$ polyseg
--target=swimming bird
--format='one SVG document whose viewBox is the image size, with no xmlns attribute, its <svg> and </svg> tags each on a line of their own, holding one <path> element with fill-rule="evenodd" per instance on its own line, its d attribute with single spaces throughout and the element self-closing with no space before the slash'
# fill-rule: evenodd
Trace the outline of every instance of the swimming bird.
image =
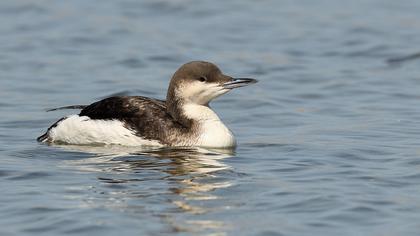
<svg viewBox="0 0 420 236">
<path fill-rule="evenodd" d="M 167 92 L 166 101 L 140 96 L 118 96 L 110 97 L 86 106 L 76 105 L 62 108 L 73 108 L 82 109 L 78 115 L 71 115 L 60 119 L 48 128 L 47 132 L 36 139 L 41 142 L 84 145 L 95 144 L 116 144 L 130 146 L 195 146 L 221 148 L 236 147 L 235 137 L 209 105 L 212 100 L 234 89 L 258 82 L 250 78 L 233 78 L 223 74 L 217 66 L 209 62 L 201 61 L 192 61 L 181 66 L 172 76 Z"/>
</svg>

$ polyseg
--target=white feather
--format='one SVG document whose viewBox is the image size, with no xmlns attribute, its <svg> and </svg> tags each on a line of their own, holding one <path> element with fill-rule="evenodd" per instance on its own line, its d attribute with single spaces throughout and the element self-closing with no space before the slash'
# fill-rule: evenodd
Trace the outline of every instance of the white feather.
<svg viewBox="0 0 420 236">
<path fill-rule="evenodd" d="M 122 122 L 117 120 L 93 120 L 86 116 L 71 115 L 62 121 L 58 123 L 58 125 L 49 131 L 49 136 L 52 142 L 61 142 L 69 144 L 119 144 L 129 146 L 162 146 L 162 144 L 154 140 L 147 140 L 135 135 L 133 131 L 125 128 Z"/>
<path fill-rule="evenodd" d="M 199 129 L 200 134 L 196 146 L 209 147 L 215 147 L 219 148 L 228 147 L 232 147 L 236 146 L 236 141 L 232 132 L 225 126 L 216 113 L 207 106 L 200 105 L 191 103 L 192 104 L 186 104 L 182 107 L 186 116 L 199 122 L 200 130 Z"/>
</svg>

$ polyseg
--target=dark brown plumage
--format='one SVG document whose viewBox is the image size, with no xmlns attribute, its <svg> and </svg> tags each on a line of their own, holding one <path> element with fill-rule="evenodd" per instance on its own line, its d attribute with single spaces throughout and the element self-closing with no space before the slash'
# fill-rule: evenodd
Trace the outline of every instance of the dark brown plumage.
<svg viewBox="0 0 420 236">
<path fill-rule="evenodd" d="M 186 133 L 188 128 L 191 128 L 191 122 L 190 126 L 186 126 L 172 118 L 170 114 L 167 111 L 166 101 L 139 96 L 121 96 L 107 98 L 89 105 L 80 112 L 79 116 L 86 116 L 92 119 L 112 120 L 116 119 L 121 121 L 125 124 L 126 128 L 133 130 L 138 136 L 148 140 L 157 140 L 166 145 L 173 143 L 175 138 L 183 133 Z"/>
</svg>

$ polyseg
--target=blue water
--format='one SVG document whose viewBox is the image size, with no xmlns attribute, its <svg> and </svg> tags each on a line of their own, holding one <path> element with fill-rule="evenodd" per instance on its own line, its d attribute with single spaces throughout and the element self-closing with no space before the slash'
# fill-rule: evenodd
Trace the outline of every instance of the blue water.
<svg viewBox="0 0 420 236">
<path fill-rule="evenodd" d="M 259 1 L 241 0 L 223 1 L 157 0 L 83 1 L 18 0 L 0 1 L 0 235 L 297 235 L 418 235 L 420 230 L 420 60 L 416 53 L 420 52 L 420 2 L 412 0 L 400 1 L 385 0 L 343 1 L 324 0 L 282 1 L 269 0 Z M 259 83 L 227 94 L 213 102 L 212 106 L 236 135 L 239 145 L 235 151 L 192 149 L 145 149 L 120 147 L 52 146 L 38 143 L 34 140 L 59 118 L 77 111 L 44 112 L 49 108 L 77 104 L 88 104 L 113 94 L 139 95 L 164 98 L 169 78 L 180 65 L 191 60 L 205 60 L 214 62 L 227 74 L 239 77 L 254 77 Z"/>
</svg>

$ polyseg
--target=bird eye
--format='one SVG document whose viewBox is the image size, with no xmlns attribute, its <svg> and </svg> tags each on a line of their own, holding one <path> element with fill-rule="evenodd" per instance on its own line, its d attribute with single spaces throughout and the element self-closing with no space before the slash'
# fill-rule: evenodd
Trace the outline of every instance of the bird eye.
<svg viewBox="0 0 420 236">
<path fill-rule="evenodd" d="M 207 80 L 207 78 L 203 76 L 202 76 L 197 79 L 201 82 L 206 82 Z"/>
</svg>

